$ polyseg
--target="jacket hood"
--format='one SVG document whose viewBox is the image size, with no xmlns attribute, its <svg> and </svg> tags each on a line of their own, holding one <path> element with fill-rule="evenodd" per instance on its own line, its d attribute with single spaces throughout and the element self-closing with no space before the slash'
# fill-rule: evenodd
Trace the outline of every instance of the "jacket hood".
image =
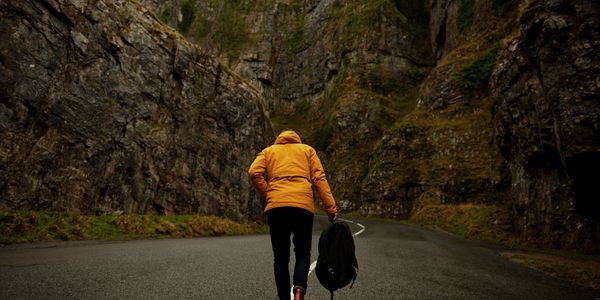
<svg viewBox="0 0 600 300">
<path fill-rule="evenodd" d="M 288 131 L 282 131 L 276 139 L 275 144 L 279 144 L 298 143 L 302 143 L 300 136 L 295 132 L 290 130 Z"/>
</svg>

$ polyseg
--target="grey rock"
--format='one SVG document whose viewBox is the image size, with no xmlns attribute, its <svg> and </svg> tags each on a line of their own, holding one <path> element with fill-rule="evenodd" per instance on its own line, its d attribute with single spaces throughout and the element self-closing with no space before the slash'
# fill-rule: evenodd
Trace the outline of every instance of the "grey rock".
<svg viewBox="0 0 600 300">
<path fill-rule="evenodd" d="M 598 251 L 600 236 L 600 210 L 597 188 L 600 184 L 600 97 L 597 81 L 600 70 L 600 62 L 597 49 L 600 45 L 599 7 L 594 1 L 564 1 L 538 2 L 527 8 L 520 20 L 520 33 L 515 39 L 508 51 L 504 51 L 498 61 L 504 62 L 499 65 L 492 80 L 496 104 L 493 110 L 498 144 L 509 165 L 512 177 L 511 192 L 517 212 L 516 228 L 527 236 L 536 237 L 544 244 L 568 248 L 578 248 L 590 251 Z"/>
<path fill-rule="evenodd" d="M 261 206 L 247 178 L 246 170 L 256 153 L 273 141 L 273 131 L 264 109 L 264 100 L 256 89 L 214 59 L 202 49 L 187 42 L 181 36 L 159 22 L 154 15 L 134 1 L 77 1 L 55 0 L 24 1 L 10 0 L 0 4 L 0 80 L 0 208 L 66 210 L 89 214 L 134 213 L 197 213 L 223 215 L 236 219 L 261 218 Z"/>
</svg>

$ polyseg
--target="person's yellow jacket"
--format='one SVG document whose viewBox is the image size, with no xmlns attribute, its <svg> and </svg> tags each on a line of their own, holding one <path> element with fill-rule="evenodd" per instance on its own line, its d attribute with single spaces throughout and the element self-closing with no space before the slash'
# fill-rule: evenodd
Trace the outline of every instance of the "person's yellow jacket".
<svg viewBox="0 0 600 300">
<path fill-rule="evenodd" d="M 266 203 L 264 212 L 277 207 L 299 207 L 314 213 L 315 209 L 312 186 L 314 185 L 322 202 L 323 210 L 329 214 L 337 212 L 335 201 L 331 192 L 324 170 L 315 150 L 308 145 L 302 143 L 298 134 L 293 131 L 284 131 L 277 138 L 274 145 L 266 148 L 258 155 L 250 167 L 248 172 L 254 186 Z"/>
</svg>

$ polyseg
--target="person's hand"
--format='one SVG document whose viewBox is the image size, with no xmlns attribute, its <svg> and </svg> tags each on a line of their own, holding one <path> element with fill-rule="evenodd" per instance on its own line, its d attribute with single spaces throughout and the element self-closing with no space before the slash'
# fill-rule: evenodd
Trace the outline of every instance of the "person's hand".
<svg viewBox="0 0 600 300">
<path fill-rule="evenodd" d="M 337 213 L 330 213 L 328 214 L 329 220 L 332 224 L 337 218 Z"/>
</svg>

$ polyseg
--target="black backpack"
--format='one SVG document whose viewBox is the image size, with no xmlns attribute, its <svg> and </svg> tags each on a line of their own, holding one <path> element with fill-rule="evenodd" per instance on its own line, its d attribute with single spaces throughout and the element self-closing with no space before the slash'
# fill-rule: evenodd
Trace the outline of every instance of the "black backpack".
<svg viewBox="0 0 600 300">
<path fill-rule="evenodd" d="M 347 223 L 340 221 L 333 222 L 322 232 L 319 240 L 318 251 L 319 251 L 315 273 L 321 285 L 330 291 L 331 299 L 333 299 L 333 292 L 338 289 L 345 287 L 352 282 L 351 289 L 357 276 L 358 266 L 355 254 L 355 246 L 353 236 Z"/>
</svg>

